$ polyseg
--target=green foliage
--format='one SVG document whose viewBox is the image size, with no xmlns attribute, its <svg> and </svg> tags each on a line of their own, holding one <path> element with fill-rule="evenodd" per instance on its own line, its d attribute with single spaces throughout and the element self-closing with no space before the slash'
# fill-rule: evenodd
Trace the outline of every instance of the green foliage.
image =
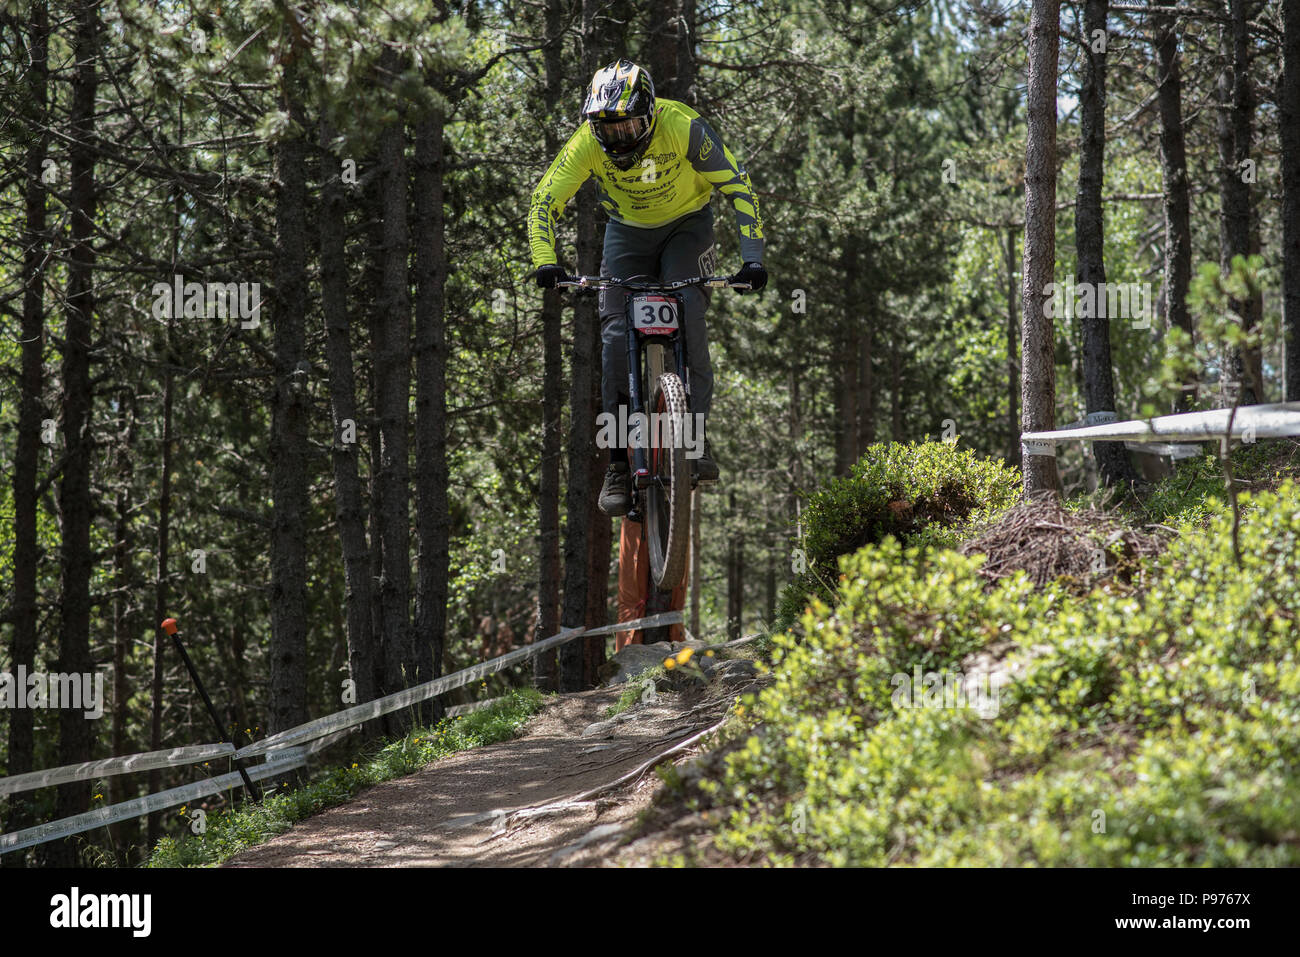
<svg viewBox="0 0 1300 957">
<path fill-rule="evenodd" d="M 1206 454 L 1178 462 L 1173 473 L 1154 485 L 1131 509 L 1137 517 L 1146 522 L 1178 525 L 1202 518 L 1225 493 L 1222 465 L 1215 454 Z M 1284 475 L 1279 461 L 1279 452 L 1290 452 L 1295 447 L 1272 442 L 1265 442 L 1239 446 L 1230 453 L 1230 461 L 1234 470 L 1251 477 L 1253 481 L 1269 483 Z"/>
<path fill-rule="evenodd" d="M 532 688 L 513 691 L 485 708 L 442 721 L 432 728 L 416 728 L 400 739 L 382 746 L 371 758 L 347 768 L 332 768 L 311 784 L 273 794 L 269 789 L 262 801 L 207 817 L 207 830 L 201 835 L 189 834 L 179 840 L 168 836 L 159 842 L 144 867 L 182 867 L 215 865 L 290 828 L 294 822 L 345 802 L 363 788 L 417 771 L 424 765 L 455 752 L 513 738 L 525 721 L 539 710 L 545 699 Z M 179 814 L 184 820 L 186 807 Z"/>
<path fill-rule="evenodd" d="M 804 608 L 810 596 L 831 600 L 839 557 L 891 535 L 903 541 L 917 539 L 926 544 L 952 543 L 955 530 L 978 516 L 985 517 L 1013 504 L 1019 493 L 1019 473 L 995 461 L 976 457 L 974 452 L 946 442 L 871 445 L 846 477 L 835 479 L 811 498 L 802 518 L 805 524 L 804 551 L 808 568 L 794 579 L 782 595 L 778 623 L 788 628 Z"/>
<path fill-rule="evenodd" d="M 1267 343 L 1277 341 L 1276 316 L 1270 312 L 1254 327 L 1247 329 L 1239 311 L 1244 303 L 1260 293 L 1263 285 L 1264 259 L 1256 254 L 1248 258 L 1237 255 L 1226 272 L 1214 263 L 1202 263 L 1190 285 L 1187 303 L 1197 331 L 1194 339 L 1181 329 L 1174 327 L 1168 331 L 1162 359 L 1147 379 L 1143 391 L 1148 398 L 1141 408 L 1142 416 L 1158 415 L 1161 410 L 1153 403 L 1156 396 L 1216 383 L 1219 387 L 1218 394 L 1206 397 L 1215 405 L 1232 402 L 1224 396 L 1225 388 L 1236 374 L 1232 367 L 1232 354 L 1256 352 Z M 1265 383 L 1254 383 L 1256 394 L 1260 393 Z M 1251 376 L 1248 364 L 1239 374 Z"/>
<path fill-rule="evenodd" d="M 615 704 L 606 709 L 605 718 L 611 718 L 628 710 L 640 701 L 648 686 L 652 684 L 658 686 L 661 679 L 666 678 L 666 672 L 662 665 L 656 665 L 642 671 L 629 679 Z"/>
<path fill-rule="evenodd" d="M 975 574 L 980 558 L 904 547 L 888 539 L 849 558 L 833 609 L 817 603 L 802 621 L 806 638 L 780 637 L 773 684 L 748 700 L 754 720 L 751 736 L 728 757 L 723 778 L 701 784 L 707 802 L 732 810 L 717 843 L 727 852 L 760 854 L 773 863 L 816 861 L 836 865 L 1293 866 L 1300 863 L 1300 686 L 1296 618 L 1300 602 L 1300 488 L 1288 478 L 1277 490 L 1242 496 L 1241 569 L 1234 567 L 1229 540 L 1232 512 L 1217 500 L 1207 503 L 1201 523 L 1183 523 L 1180 536 L 1152 564 L 1147 591 L 1136 595 L 1103 588 L 1081 598 L 1050 589 L 1035 594 L 1018 575 L 985 590 Z M 996 714 L 982 717 L 970 708 L 898 705 L 890 687 L 915 664 L 933 671 L 957 668 L 969 652 L 994 648 L 1015 679 L 998 694 Z"/>
</svg>

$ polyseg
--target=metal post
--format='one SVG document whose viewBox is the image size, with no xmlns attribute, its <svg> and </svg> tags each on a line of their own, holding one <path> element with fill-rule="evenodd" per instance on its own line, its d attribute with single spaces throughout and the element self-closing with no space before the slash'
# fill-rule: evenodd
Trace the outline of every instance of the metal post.
<svg viewBox="0 0 1300 957">
<path fill-rule="evenodd" d="M 196 687 L 204 702 L 216 730 L 219 740 L 226 741 L 226 735 L 212 702 L 179 636 L 177 621 L 173 618 L 167 618 L 159 625 L 172 639 Z M 246 772 L 242 759 L 235 758 L 235 764 L 247 791 L 256 800 L 260 800 L 262 793 Z M 237 747 L 231 739 L 230 744 Z M 230 738 L 234 738 L 233 733 Z"/>
</svg>

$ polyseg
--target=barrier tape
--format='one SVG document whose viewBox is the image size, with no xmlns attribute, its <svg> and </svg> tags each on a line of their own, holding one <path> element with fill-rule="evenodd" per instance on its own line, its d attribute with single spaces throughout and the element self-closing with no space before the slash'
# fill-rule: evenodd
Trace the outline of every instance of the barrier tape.
<svg viewBox="0 0 1300 957">
<path fill-rule="evenodd" d="M 0 778 L 0 795 L 9 794 L 72 782 L 128 773 L 196 763 L 235 753 L 235 747 L 229 743 L 188 746 L 104 759 Z"/>
<path fill-rule="evenodd" d="M 559 634 L 443 677 L 335 713 L 277 733 L 236 751 L 236 758 L 257 756 L 274 747 L 301 743 L 341 729 L 354 726 L 395 711 L 400 710 L 487 676 L 579 637 L 592 637 L 612 632 L 680 623 L 683 618 L 679 610 L 632 621 L 603 626 L 593 629 L 578 628 L 566 629 Z"/>
<path fill-rule="evenodd" d="M 1147 443 L 1125 442 L 1125 447 L 1130 451 L 1140 452 L 1160 456 L 1168 456 L 1175 460 L 1197 457 L 1203 454 L 1204 450 L 1201 444 L 1181 443 L 1161 443 L 1155 442 Z"/>
<path fill-rule="evenodd" d="M 1061 431 L 1107 423 L 1116 421 L 1118 415 L 1113 411 L 1106 411 L 1102 410 L 1086 414 L 1084 419 L 1079 420 L 1069 423 L 1058 425 L 1055 431 Z"/>
<path fill-rule="evenodd" d="M 1300 402 L 1287 402 L 1238 407 L 1234 416 L 1229 408 L 1185 413 L 1081 427 L 1069 427 L 1053 431 L 1022 433 L 1022 444 L 1053 444 L 1076 440 L 1101 441 L 1126 441 L 1148 443 L 1176 440 L 1190 441 L 1220 439 L 1228 433 L 1228 421 L 1232 420 L 1231 437 L 1277 438 L 1300 435 Z"/>
<path fill-rule="evenodd" d="M 227 790 L 243 787 L 241 776 L 237 771 L 208 779 L 22 830 L 0 835 L 0 855 L 69 836 L 121 821 L 142 816 Z M 306 761 L 305 751 L 285 759 L 245 769 L 253 781 L 262 780 L 302 766 Z"/>
<path fill-rule="evenodd" d="M 278 733 L 236 752 L 230 744 L 198 745 L 113 758 L 0 779 L 1 794 L 108 774 L 116 774 L 189 763 L 225 756 L 239 758 L 266 754 L 268 763 L 246 769 L 252 780 L 259 781 L 303 766 L 311 754 L 336 741 L 357 724 L 431 698 L 580 637 L 593 637 L 630 628 L 645 628 L 681 623 L 683 614 L 679 611 L 594 628 L 565 629 L 559 634 L 463 670 Z M 233 772 L 0 836 L 0 855 L 179 805 L 244 785 L 239 772 Z M 293 747 L 303 741 L 314 742 L 306 747 Z M 29 779 L 45 783 L 28 784 Z"/>
</svg>

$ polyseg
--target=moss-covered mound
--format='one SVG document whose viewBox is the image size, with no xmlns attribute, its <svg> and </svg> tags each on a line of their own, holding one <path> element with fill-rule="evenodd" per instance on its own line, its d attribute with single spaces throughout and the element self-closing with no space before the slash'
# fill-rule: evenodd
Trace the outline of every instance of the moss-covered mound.
<svg viewBox="0 0 1300 957">
<path fill-rule="evenodd" d="M 837 559 L 888 536 L 907 542 L 952 544 L 956 530 L 980 516 L 993 514 L 1012 505 L 1019 497 L 1020 475 L 997 461 L 978 458 L 972 451 L 941 442 L 914 444 L 880 444 L 869 447 L 848 476 L 835 480 L 811 497 L 804 514 L 803 560 L 806 566 L 782 593 L 777 625 L 785 629 L 796 623 L 811 597 L 831 600 L 838 575 Z"/>
</svg>

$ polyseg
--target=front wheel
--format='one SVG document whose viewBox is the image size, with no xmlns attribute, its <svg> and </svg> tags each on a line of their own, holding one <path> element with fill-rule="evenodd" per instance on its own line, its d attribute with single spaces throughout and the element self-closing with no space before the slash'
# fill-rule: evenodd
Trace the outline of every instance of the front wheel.
<svg viewBox="0 0 1300 957">
<path fill-rule="evenodd" d="M 686 456 L 685 433 L 688 411 L 685 389 L 679 375 L 665 371 L 658 378 L 651 404 L 660 424 L 651 430 L 656 440 L 650 449 L 651 481 L 645 492 L 645 517 L 652 579 L 657 589 L 670 592 L 680 585 L 685 575 L 691 519 L 691 470 Z"/>
</svg>

